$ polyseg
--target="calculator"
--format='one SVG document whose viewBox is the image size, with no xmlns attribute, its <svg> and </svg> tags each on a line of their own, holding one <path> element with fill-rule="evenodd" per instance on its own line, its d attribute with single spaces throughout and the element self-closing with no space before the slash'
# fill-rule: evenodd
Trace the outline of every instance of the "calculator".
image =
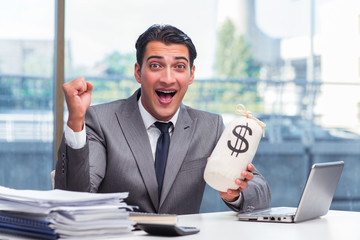
<svg viewBox="0 0 360 240">
<path fill-rule="evenodd" d="M 153 223 L 137 222 L 137 226 L 142 230 L 148 233 L 148 234 L 162 236 L 180 236 L 194 234 L 199 232 L 200 230 L 199 228 L 186 226 L 179 226 L 175 224 L 169 224 Z"/>
</svg>

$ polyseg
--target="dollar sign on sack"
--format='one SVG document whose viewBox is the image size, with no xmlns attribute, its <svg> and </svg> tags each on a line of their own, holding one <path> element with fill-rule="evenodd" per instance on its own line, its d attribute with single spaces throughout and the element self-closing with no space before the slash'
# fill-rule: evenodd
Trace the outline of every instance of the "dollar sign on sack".
<svg viewBox="0 0 360 240">
<path fill-rule="evenodd" d="M 239 153 L 243 153 L 247 151 L 249 147 L 249 144 L 245 137 L 247 130 L 250 136 L 252 135 L 252 129 L 248 127 L 248 123 L 247 122 L 245 127 L 245 125 L 238 125 L 233 129 L 233 133 L 237 138 L 234 146 L 232 146 L 230 139 L 228 142 L 228 146 L 231 151 L 232 149 L 231 157 L 235 152 L 237 153 L 236 156 L 237 157 Z M 240 128 L 240 129 L 238 132 L 237 129 Z"/>
</svg>

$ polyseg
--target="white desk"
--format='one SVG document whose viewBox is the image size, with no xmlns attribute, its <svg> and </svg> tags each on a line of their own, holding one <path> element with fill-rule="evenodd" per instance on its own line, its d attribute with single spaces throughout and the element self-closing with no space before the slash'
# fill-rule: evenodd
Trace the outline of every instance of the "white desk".
<svg viewBox="0 0 360 240">
<path fill-rule="evenodd" d="M 143 240 L 150 239 L 194 240 L 192 239 L 203 240 L 273 240 L 271 239 L 280 240 L 343 240 L 360 240 L 360 212 L 334 211 L 330 211 L 327 215 L 316 219 L 298 223 L 271 223 L 249 222 L 236 221 L 236 212 L 224 212 L 188 215 L 182 215 L 178 217 L 178 225 L 191 226 L 195 226 L 200 228 L 200 232 L 193 235 L 178 237 L 166 237 L 152 236 L 142 231 L 135 231 L 131 233 L 122 235 L 116 238 L 110 238 L 113 240 L 135 240 L 139 239 Z M 33 239 L 31 238 L 24 238 L 17 236 L 4 234 L 0 234 L 0 239 Z"/>
<path fill-rule="evenodd" d="M 329 211 L 328 215 L 316 219 L 298 223 L 270 223 L 250 222 L 236 221 L 236 212 L 224 212 L 200 214 L 188 215 L 182 215 L 178 217 L 178 225 L 191 226 L 195 226 L 200 228 L 200 232 L 193 235 L 179 237 L 175 238 L 178 239 L 225 240 L 227 239 L 232 240 L 237 239 L 246 240 L 250 240 L 254 239 L 259 240 L 271 239 L 282 240 L 301 240 L 324 239 L 324 240 L 355 239 L 360 240 L 360 212 L 336 211 Z M 142 231 L 136 231 L 130 234 L 117 239 L 176 239 L 173 237 L 164 237 L 152 236 Z"/>
</svg>

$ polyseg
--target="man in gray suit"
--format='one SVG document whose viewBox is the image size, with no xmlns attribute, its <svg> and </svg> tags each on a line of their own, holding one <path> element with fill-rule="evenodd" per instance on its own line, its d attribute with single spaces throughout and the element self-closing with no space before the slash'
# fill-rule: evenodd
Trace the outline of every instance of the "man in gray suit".
<svg viewBox="0 0 360 240">
<path fill-rule="evenodd" d="M 168 213 L 183 214 L 198 213 L 202 199 L 205 185 L 203 175 L 207 160 L 224 130 L 224 125 L 220 115 L 197 110 L 181 104 L 188 87 L 194 81 L 196 50 L 190 38 L 177 28 L 167 25 L 153 25 L 142 34 L 136 42 L 137 58 L 134 76 L 141 86 L 130 98 L 94 106 L 90 106 L 91 93 L 94 86 L 83 78 L 77 78 L 63 85 L 69 116 L 61 145 L 58 152 L 55 180 L 55 188 L 78 191 L 83 191 L 104 193 L 109 192 L 130 192 L 126 202 L 139 207 L 139 211 L 155 213 Z M 253 165 L 249 163 L 247 171 L 239 172 L 239 178 L 235 181 L 239 188 L 220 193 L 221 197 L 230 208 L 236 211 L 248 211 L 270 206 L 270 191 L 267 183 Z M 157 140 L 167 134 L 170 141 L 166 160 L 159 175 L 158 170 Z M 170 128 L 161 133 L 156 122 L 169 123 Z M 240 180 L 241 175 L 245 180 Z"/>
</svg>

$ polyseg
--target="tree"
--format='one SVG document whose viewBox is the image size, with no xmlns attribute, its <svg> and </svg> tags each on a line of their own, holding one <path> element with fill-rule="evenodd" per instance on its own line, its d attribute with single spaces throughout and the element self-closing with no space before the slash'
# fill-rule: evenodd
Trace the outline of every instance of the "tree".
<svg viewBox="0 0 360 240">
<path fill-rule="evenodd" d="M 223 82 L 219 84 L 218 96 L 216 100 L 221 112 L 233 111 L 234 107 L 232 104 L 227 104 L 230 102 L 234 104 L 243 103 L 250 111 L 262 112 L 261 99 L 258 93 L 257 82 L 247 83 L 241 83 L 239 79 L 249 78 L 257 78 L 261 67 L 253 60 L 250 46 L 246 41 L 245 37 L 240 35 L 236 36 L 236 27 L 230 19 L 226 19 L 224 23 L 221 27 L 218 33 L 217 49 L 214 69 L 217 77 L 224 78 L 238 79 L 240 83 L 229 82 L 227 83 Z"/>
<path fill-rule="evenodd" d="M 215 64 L 214 69 L 217 76 L 221 78 L 240 78 L 257 77 L 260 69 L 259 65 L 254 62 L 252 58 L 251 49 L 249 45 L 248 45 L 244 36 L 236 36 L 236 29 L 234 24 L 230 19 L 226 19 L 224 23 L 221 27 L 218 34 L 218 38 L 216 56 Z"/>
<path fill-rule="evenodd" d="M 133 53 L 122 54 L 117 51 L 113 52 L 107 56 L 105 58 L 101 63 L 104 67 L 105 68 L 104 72 L 108 75 L 114 75 L 131 76 L 133 75 L 134 65 L 136 61 L 135 56 L 135 54 Z"/>
</svg>

